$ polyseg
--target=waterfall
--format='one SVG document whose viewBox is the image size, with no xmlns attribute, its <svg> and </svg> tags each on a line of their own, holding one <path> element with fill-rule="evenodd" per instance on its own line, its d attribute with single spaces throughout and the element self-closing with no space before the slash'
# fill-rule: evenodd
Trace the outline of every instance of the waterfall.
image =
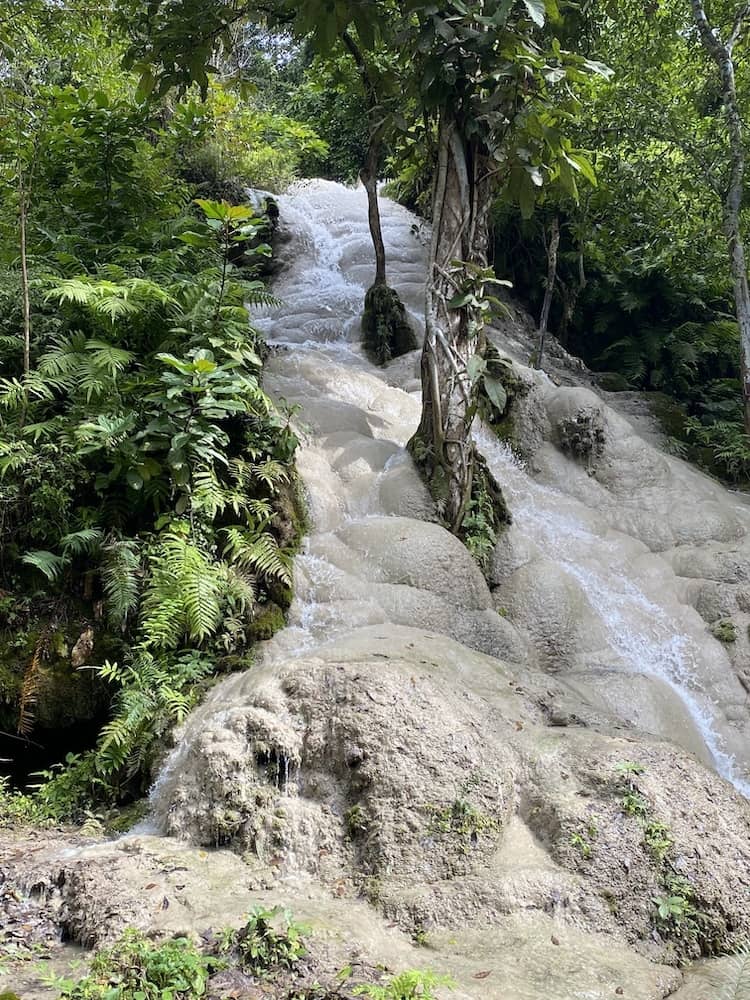
<svg viewBox="0 0 750 1000">
<path fill-rule="evenodd" d="M 430 498 L 403 448 L 419 422 L 420 396 L 417 354 L 396 360 L 383 370 L 372 365 L 361 351 L 359 326 L 363 297 L 374 273 L 364 190 L 316 180 L 299 184 L 278 199 L 282 222 L 281 270 L 273 288 L 282 305 L 257 311 L 252 318 L 274 351 L 266 373 L 266 386 L 277 400 L 300 409 L 295 419 L 302 441 L 297 463 L 308 494 L 312 528 L 296 561 L 296 592 L 288 626 L 266 645 L 263 669 L 357 629 L 380 624 L 412 625 L 448 634 L 480 650 L 493 651 L 513 625 L 496 615 L 482 580 L 474 584 L 478 597 L 430 592 L 429 584 L 415 584 L 406 567 L 403 578 L 392 574 L 393 551 L 410 544 L 416 520 L 433 518 Z M 694 725 L 717 769 L 747 795 L 750 789 L 742 763 L 733 758 L 742 741 L 714 702 L 717 689 L 725 703 L 741 703 L 743 694 L 722 649 L 706 633 L 696 614 L 682 605 L 676 577 L 663 560 L 648 561 L 646 546 L 617 530 L 564 488 L 564 482 L 537 481 L 488 431 L 479 428 L 476 439 L 506 493 L 515 521 L 510 538 L 539 548 L 584 593 L 592 619 L 605 638 L 595 660 L 575 665 L 584 696 L 591 690 L 585 671 L 605 666 L 615 672 L 653 677 L 665 684 L 665 698 Z M 420 221 L 401 206 L 383 198 L 382 221 L 389 262 L 389 283 L 399 292 L 417 332 L 421 334 L 427 248 Z M 245 675 L 232 676 L 218 685 L 188 720 L 153 792 L 154 811 L 162 827 L 176 793 L 184 756 L 210 720 L 213 730 L 232 723 L 234 707 L 243 703 L 246 687 Z M 423 546 L 435 545 L 434 535 L 424 534 Z"/>
</svg>

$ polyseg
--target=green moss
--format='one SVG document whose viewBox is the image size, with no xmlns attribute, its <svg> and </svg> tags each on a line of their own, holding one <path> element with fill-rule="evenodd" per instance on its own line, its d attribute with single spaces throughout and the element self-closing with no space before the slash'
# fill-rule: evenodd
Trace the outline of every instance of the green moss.
<svg viewBox="0 0 750 1000">
<path fill-rule="evenodd" d="M 394 290 L 383 284 L 375 284 L 368 289 L 365 298 L 364 312 L 361 325 L 365 350 L 375 363 L 383 364 L 391 359 L 416 349 L 418 345 L 413 331 L 408 321 L 405 309 L 398 295 Z"/>
<path fill-rule="evenodd" d="M 723 619 L 711 625 L 710 630 L 714 637 L 721 642 L 728 644 L 735 642 L 737 638 L 738 634 L 736 625 L 730 619 Z"/>
<path fill-rule="evenodd" d="M 120 807 L 108 814 L 104 824 L 106 833 L 112 835 L 119 835 L 127 832 L 135 825 L 146 817 L 148 813 L 148 801 L 145 797 L 125 806 Z"/>
<path fill-rule="evenodd" d="M 255 640 L 265 640 L 269 639 L 286 624 L 285 614 L 281 607 L 274 602 L 269 602 L 258 611 L 248 627 L 248 635 Z"/>
<path fill-rule="evenodd" d="M 429 830 L 434 835 L 449 835 L 467 839 L 472 839 L 483 833 L 497 833 L 499 828 L 496 820 L 488 816 L 479 809 L 462 799 L 457 799 L 452 803 L 442 808 L 432 807 Z"/>
<path fill-rule="evenodd" d="M 480 384 L 478 412 L 484 421 L 500 440 L 514 446 L 517 438 L 515 423 L 515 403 L 529 392 L 530 386 L 516 372 L 512 364 L 507 361 L 492 344 L 488 344 L 485 351 L 485 359 L 487 366 L 487 376 L 502 386 L 505 398 L 504 406 L 500 409 L 483 388 L 484 383 Z"/>
<path fill-rule="evenodd" d="M 369 819 L 365 811 L 360 804 L 355 804 L 346 811 L 344 815 L 344 822 L 347 835 L 350 840 L 354 840 L 366 834 L 369 829 Z"/>
</svg>

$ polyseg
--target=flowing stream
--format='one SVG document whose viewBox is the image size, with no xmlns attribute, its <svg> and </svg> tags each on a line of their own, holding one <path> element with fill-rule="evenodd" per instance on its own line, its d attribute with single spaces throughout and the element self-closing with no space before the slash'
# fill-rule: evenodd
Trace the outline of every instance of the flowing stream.
<svg viewBox="0 0 750 1000">
<path fill-rule="evenodd" d="M 416 521 L 403 522 L 403 534 L 393 537 L 403 518 L 431 520 L 431 502 L 404 449 L 419 420 L 420 394 L 416 353 L 379 370 L 366 359 L 359 344 L 362 301 L 373 272 L 365 193 L 326 181 L 300 183 L 279 200 L 282 223 L 281 271 L 273 288 L 282 305 L 259 311 L 252 317 L 274 350 L 266 378 L 270 393 L 299 410 L 295 419 L 303 439 L 297 462 L 307 490 L 312 527 L 296 563 L 296 592 L 288 626 L 267 645 L 265 663 L 307 651 L 361 627 L 391 623 L 445 632 L 488 653 L 498 629 L 512 627 L 485 604 L 466 611 L 465 595 L 427 594 L 407 585 L 408 570 L 392 575 L 394 544 L 407 567 L 410 546 L 430 546 L 430 535 L 413 538 Z M 566 492 L 560 482 L 539 482 L 487 431 L 480 427 L 476 437 L 505 492 L 514 515 L 513 541 L 542 551 L 585 597 L 588 633 L 599 635 L 598 645 L 578 656 L 568 682 L 582 698 L 599 698 L 605 708 L 647 728 L 659 696 L 662 731 L 712 763 L 747 796 L 750 792 L 744 761 L 736 763 L 740 745 L 714 702 L 739 703 L 744 697 L 720 644 L 705 635 L 705 624 L 675 596 L 674 576 L 656 556 L 649 562 L 645 548 Z M 425 235 L 415 215 L 383 198 L 382 219 L 389 264 L 389 282 L 399 291 L 417 331 L 421 331 L 427 249 Z M 207 716 L 227 718 L 244 697 L 245 679 L 241 673 L 223 681 L 189 720 L 153 791 L 154 815 L 163 829 L 187 748 Z M 635 689 L 634 677 L 657 681 L 661 689 Z"/>
</svg>

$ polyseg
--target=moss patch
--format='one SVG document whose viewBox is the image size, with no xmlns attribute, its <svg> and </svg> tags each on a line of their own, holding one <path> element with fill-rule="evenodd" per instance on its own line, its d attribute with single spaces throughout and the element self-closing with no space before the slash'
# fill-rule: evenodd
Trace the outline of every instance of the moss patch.
<svg viewBox="0 0 750 1000">
<path fill-rule="evenodd" d="M 262 606 L 248 627 L 248 636 L 254 640 L 268 640 L 286 624 L 286 617 L 281 607 L 273 602 L 269 602 Z"/>
<path fill-rule="evenodd" d="M 711 625 L 711 632 L 716 639 L 724 643 L 732 643 L 736 641 L 738 634 L 736 625 L 729 619 L 723 619 Z"/>
</svg>

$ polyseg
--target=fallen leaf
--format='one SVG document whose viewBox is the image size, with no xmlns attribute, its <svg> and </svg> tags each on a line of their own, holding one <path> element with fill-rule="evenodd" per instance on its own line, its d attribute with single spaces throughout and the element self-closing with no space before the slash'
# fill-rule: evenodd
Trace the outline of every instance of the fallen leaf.
<svg viewBox="0 0 750 1000">
<path fill-rule="evenodd" d="M 146 891 L 147 890 L 153 889 L 157 884 L 152 882 L 148 884 L 144 887 Z"/>
<path fill-rule="evenodd" d="M 491 974 L 491 970 L 484 971 L 480 971 L 472 975 L 474 979 L 482 980 L 487 978 Z"/>
</svg>

